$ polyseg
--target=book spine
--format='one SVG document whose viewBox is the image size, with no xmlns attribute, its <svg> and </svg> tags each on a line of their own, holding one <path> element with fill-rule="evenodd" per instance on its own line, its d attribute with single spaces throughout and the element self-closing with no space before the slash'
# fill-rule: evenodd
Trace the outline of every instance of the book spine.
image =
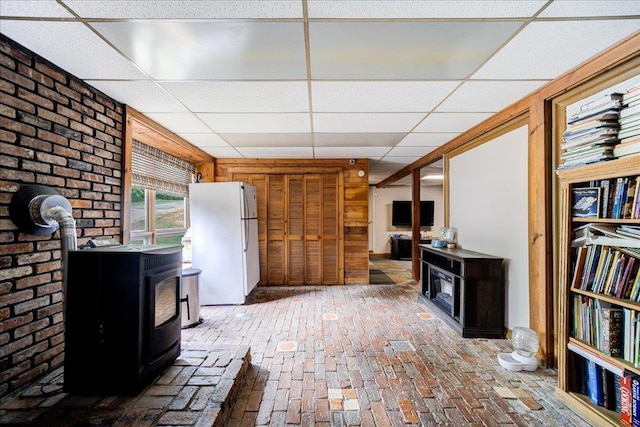
<svg viewBox="0 0 640 427">
<path fill-rule="evenodd" d="M 602 406 L 603 401 L 602 390 L 602 379 L 600 374 L 598 370 L 598 366 L 594 362 L 590 360 L 586 360 L 587 385 L 588 395 L 589 398 L 593 404 L 598 406 Z"/>
<path fill-rule="evenodd" d="M 610 186 L 610 182 L 607 178 L 601 181 L 601 218 L 607 218 L 608 210 L 609 198 Z"/>
<path fill-rule="evenodd" d="M 634 205 L 632 218 L 635 219 L 640 219 L 640 184 L 639 182 L 636 186 L 636 190 L 634 198 Z M 637 183 L 639 179 L 640 181 L 640 177 L 637 177 Z"/>
<path fill-rule="evenodd" d="M 618 308 L 602 308 L 602 332 L 601 334 L 602 344 L 600 349 L 607 355 L 614 357 L 618 357 L 622 356 L 623 314 L 622 309 Z"/>
<path fill-rule="evenodd" d="M 632 377 L 626 377 L 622 376 L 620 379 L 620 421 L 626 426 L 631 426 L 632 418 L 632 392 L 631 387 Z"/>
<path fill-rule="evenodd" d="M 632 414 L 632 427 L 640 427 L 640 377 L 633 377 L 631 383 L 631 396 L 632 406 L 631 410 Z"/>
</svg>

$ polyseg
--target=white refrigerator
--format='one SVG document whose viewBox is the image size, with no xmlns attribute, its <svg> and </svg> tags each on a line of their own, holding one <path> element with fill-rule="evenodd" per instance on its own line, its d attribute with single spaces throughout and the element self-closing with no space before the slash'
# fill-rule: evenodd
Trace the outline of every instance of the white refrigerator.
<svg viewBox="0 0 640 427">
<path fill-rule="evenodd" d="M 258 247 L 257 204 L 256 188 L 241 182 L 224 182 L 222 183 L 193 183 L 189 187 L 192 257 L 192 266 L 202 270 L 199 279 L 199 299 L 201 305 L 243 304 L 246 297 L 257 284 L 260 278 Z"/>
</svg>

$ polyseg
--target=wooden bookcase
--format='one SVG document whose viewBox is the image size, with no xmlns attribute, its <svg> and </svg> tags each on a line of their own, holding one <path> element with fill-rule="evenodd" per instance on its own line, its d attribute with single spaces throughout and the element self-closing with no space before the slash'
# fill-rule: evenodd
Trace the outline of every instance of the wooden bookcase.
<svg viewBox="0 0 640 427">
<path fill-rule="evenodd" d="M 557 394 L 564 403 L 594 425 L 622 425 L 619 414 L 603 407 L 594 405 L 575 383 L 574 378 L 580 374 L 578 366 L 582 360 L 574 350 L 588 352 L 591 358 L 611 367 L 640 375 L 640 370 L 622 358 L 608 356 L 594 347 L 572 336 L 573 313 L 572 309 L 574 295 L 581 295 L 597 300 L 609 303 L 619 307 L 640 311 L 640 303 L 578 289 L 572 288 L 572 283 L 578 249 L 571 247 L 574 229 L 587 223 L 622 225 L 623 224 L 640 225 L 640 219 L 626 219 L 577 218 L 572 216 L 572 192 L 574 188 L 588 186 L 591 181 L 624 177 L 640 177 L 640 156 L 633 156 L 614 160 L 558 171 L 560 186 L 559 226 L 560 250 L 559 254 L 558 325 L 558 383 Z"/>
</svg>

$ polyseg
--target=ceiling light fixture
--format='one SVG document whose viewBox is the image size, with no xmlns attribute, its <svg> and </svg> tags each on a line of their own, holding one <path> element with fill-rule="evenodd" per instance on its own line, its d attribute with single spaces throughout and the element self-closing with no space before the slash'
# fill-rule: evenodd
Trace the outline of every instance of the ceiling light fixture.
<svg viewBox="0 0 640 427">
<path fill-rule="evenodd" d="M 427 175 L 419 179 L 424 180 L 441 180 L 445 177 L 444 176 L 440 174 L 441 175 Z"/>
</svg>

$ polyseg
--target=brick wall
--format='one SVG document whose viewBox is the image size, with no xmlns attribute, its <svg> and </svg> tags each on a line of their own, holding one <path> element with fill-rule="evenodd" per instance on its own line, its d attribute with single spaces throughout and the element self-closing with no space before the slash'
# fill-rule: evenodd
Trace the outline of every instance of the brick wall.
<svg viewBox="0 0 640 427">
<path fill-rule="evenodd" d="M 12 195 L 24 184 L 44 184 L 52 187 L 70 200 L 77 225 L 78 244 L 96 236 L 109 236 L 119 238 L 121 230 L 120 222 L 123 106 L 74 77 L 0 34 L 0 398 L 17 389 L 62 363 L 64 355 L 64 335 L 62 310 L 61 247 L 59 235 L 32 236 L 19 233 L 9 217 L 8 208 Z"/>
</svg>

